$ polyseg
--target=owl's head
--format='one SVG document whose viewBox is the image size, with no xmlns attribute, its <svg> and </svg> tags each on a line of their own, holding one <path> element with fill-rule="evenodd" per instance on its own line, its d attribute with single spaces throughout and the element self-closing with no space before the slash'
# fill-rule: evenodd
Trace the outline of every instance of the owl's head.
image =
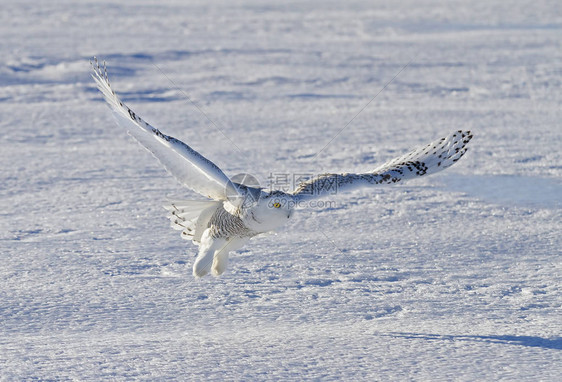
<svg viewBox="0 0 562 382">
<path fill-rule="evenodd" d="M 279 228 L 287 222 L 291 217 L 295 208 L 293 197 L 280 191 L 273 191 L 268 193 L 263 192 L 256 206 L 251 209 L 251 215 L 253 215 L 253 219 L 259 224 L 260 230 L 258 231 L 270 231 Z"/>
</svg>

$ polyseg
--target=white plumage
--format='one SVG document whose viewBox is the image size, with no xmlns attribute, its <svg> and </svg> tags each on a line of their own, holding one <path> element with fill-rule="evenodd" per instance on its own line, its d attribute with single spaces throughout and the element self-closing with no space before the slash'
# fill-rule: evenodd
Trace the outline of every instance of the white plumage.
<svg viewBox="0 0 562 382">
<path fill-rule="evenodd" d="M 472 137 L 471 131 L 458 131 L 388 162 L 368 173 L 324 174 L 300 184 L 292 193 L 278 191 L 267 192 L 262 189 L 243 185 L 230 180 L 220 168 L 184 143 L 172 137 L 165 135 L 142 119 L 119 99 L 111 87 L 105 65 L 101 67 L 95 57 L 92 63 L 94 80 L 120 123 L 129 129 L 129 134 L 150 151 L 181 184 L 209 199 L 206 200 L 192 200 L 176 201 L 167 206 L 172 228 L 182 231 L 182 236 L 199 246 L 199 252 L 193 267 L 193 274 L 199 278 L 210 272 L 215 275 L 221 275 L 228 265 L 228 252 L 241 248 L 251 237 L 277 229 L 289 220 L 295 208 L 308 200 L 362 187 L 384 184 L 391 184 L 441 171 L 455 163 L 467 150 L 466 145 Z"/>
</svg>

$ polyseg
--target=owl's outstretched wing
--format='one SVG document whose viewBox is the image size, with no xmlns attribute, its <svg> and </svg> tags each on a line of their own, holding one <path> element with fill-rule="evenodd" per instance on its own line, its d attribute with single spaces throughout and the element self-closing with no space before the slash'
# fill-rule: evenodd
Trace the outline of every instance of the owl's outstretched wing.
<svg viewBox="0 0 562 382">
<path fill-rule="evenodd" d="M 324 174 L 300 184 L 293 192 L 293 196 L 298 200 L 304 200 L 326 196 L 341 192 L 374 185 L 391 184 L 434 173 L 442 170 L 451 166 L 467 152 L 466 144 L 472 139 L 472 132 L 460 130 L 449 135 L 387 162 L 377 168 L 371 172 L 359 174 Z"/>
<path fill-rule="evenodd" d="M 125 104 L 119 98 L 111 87 L 108 77 L 105 62 L 102 68 L 95 57 L 92 63 L 93 71 L 92 76 L 101 92 L 117 118 L 119 124 L 129 129 L 128 133 L 155 156 L 166 169 L 170 173 L 182 184 L 188 188 L 202 195 L 215 200 L 226 200 L 227 188 L 230 196 L 237 192 L 228 178 L 220 168 L 187 145 L 179 140 L 163 133 L 143 120 Z"/>
</svg>

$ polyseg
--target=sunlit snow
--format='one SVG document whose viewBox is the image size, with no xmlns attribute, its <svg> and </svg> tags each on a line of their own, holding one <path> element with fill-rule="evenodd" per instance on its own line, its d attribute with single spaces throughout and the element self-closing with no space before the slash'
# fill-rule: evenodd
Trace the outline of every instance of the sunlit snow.
<svg viewBox="0 0 562 382">
<path fill-rule="evenodd" d="M 5 1 L 0 12 L 0 215 L 0 380 L 503 380 L 556 381 L 562 373 L 562 260 L 562 7 L 554 1 L 261 2 L 153 1 Z M 265 184 L 276 174 L 295 176 L 326 172 L 367 171 L 405 151 L 462 128 L 474 132 L 468 153 L 454 166 L 439 174 L 400 185 L 334 195 L 333 203 L 299 211 L 279 233 L 255 238 L 242 251 L 232 254 L 228 271 L 219 278 L 194 279 L 190 272 L 197 248 L 170 229 L 163 206 L 167 198 L 198 198 L 178 184 L 114 122 L 90 75 L 90 58 L 95 55 L 107 60 L 113 85 L 125 101 L 148 122 L 191 145 L 230 175 L 249 173 Z"/>
</svg>

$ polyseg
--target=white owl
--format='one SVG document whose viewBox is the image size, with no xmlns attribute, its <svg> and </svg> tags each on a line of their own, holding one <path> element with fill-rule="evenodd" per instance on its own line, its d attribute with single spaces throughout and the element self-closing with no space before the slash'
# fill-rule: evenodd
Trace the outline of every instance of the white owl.
<svg viewBox="0 0 562 382">
<path fill-rule="evenodd" d="M 296 207 L 311 199 L 331 195 L 336 190 L 340 192 L 363 187 L 394 183 L 438 172 L 454 164 L 468 150 L 465 146 L 473 136 L 470 131 L 458 131 L 385 163 L 371 172 L 359 174 L 324 174 L 302 183 L 292 193 L 277 191 L 267 192 L 262 188 L 247 186 L 230 179 L 213 163 L 184 143 L 161 132 L 147 123 L 122 102 L 110 86 L 105 65 L 101 68 L 96 58 L 92 63 L 94 80 L 120 123 L 129 129 L 129 134 L 150 151 L 181 184 L 209 199 L 206 200 L 190 200 L 173 202 L 165 208 L 170 212 L 171 226 L 182 231 L 181 235 L 199 246 L 199 251 L 193 267 L 193 275 L 200 278 L 210 272 L 214 275 L 221 275 L 227 267 L 229 252 L 241 248 L 251 237 L 280 228 L 291 218 Z"/>
</svg>

